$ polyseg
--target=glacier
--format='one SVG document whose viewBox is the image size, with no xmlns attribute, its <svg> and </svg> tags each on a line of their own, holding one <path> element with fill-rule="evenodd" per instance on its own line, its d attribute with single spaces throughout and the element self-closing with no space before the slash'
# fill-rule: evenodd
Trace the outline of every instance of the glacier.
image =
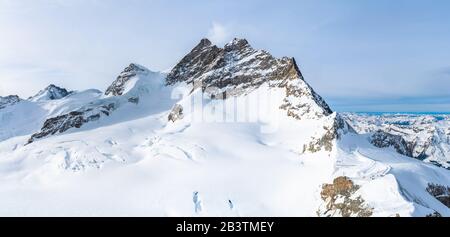
<svg viewBox="0 0 450 237">
<path fill-rule="evenodd" d="M 448 158 L 448 152 L 437 152 L 430 146 L 425 149 L 426 158 L 417 155 L 418 146 L 408 153 L 396 148 L 399 144 L 392 142 L 374 142 L 374 134 L 380 131 L 391 134 L 394 126 L 406 126 L 401 123 L 394 123 L 399 117 L 385 119 L 346 113 L 333 112 L 322 97 L 316 93 L 303 77 L 294 58 L 276 58 L 263 50 L 255 50 L 245 39 L 234 39 L 221 49 L 206 39 L 202 39 L 172 70 L 166 73 L 152 71 L 141 65 L 133 63 L 126 67 L 104 92 L 93 89 L 71 92 L 55 86 L 50 86 L 29 99 L 1 97 L 0 118 L 0 216 L 367 216 L 450 216 L 450 208 L 428 191 L 431 184 L 450 187 L 450 172 L 444 162 L 431 162 Z M 407 135 L 400 138 L 406 141 L 425 140 L 413 127 L 402 127 Z M 438 121 L 430 121 L 418 127 L 438 126 L 440 130 L 449 120 L 448 116 Z M 448 151 L 442 137 L 436 143 L 441 151 Z M 333 195 L 324 195 L 326 186 Z M 389 125 L 383 126 L 385 120 L 391 121 Z"/>
</svg>

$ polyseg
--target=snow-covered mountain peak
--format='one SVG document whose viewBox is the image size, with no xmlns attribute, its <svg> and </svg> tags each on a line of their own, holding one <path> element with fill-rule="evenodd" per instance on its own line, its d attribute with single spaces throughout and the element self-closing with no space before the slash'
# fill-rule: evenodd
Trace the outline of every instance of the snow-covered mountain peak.
<svg viewBox="0 0 450 237">
<path fill-rule="evenodd" d="M 110 116 L 118 109 L 127 108 L 130 104 L 133 108 L 139 105 L 143 96 L 147 101 L 144 105 L 151 104 L 154 99 L 149 97 L 154 96 L 162 91 L 167 95 L 163 89 L 164 85 L 164 74 L 157 72 L 153 72 L 138 64 L 132 63 L 123 70 L 117 78 L 106 91 L 105 96 L 101 96 L 97 97 L 98 91 L 94 90 L 81 93 L 76 93 L 72 96 L 90 97 L 93 96 L 91 100 L 87 103 L 75 105 L 69 110 L 65 109 L 60 113 L 55 114 L 45 120 L 40 130 L 32 135 L 26 144 L 30 144 L 35 141 L 68 131 L 70 129 L 78 129 L 88 123 L 95 122 Z"/>
<path fill-rule="evenodd" d="M 64 88 L 59 87 L 53 84 L 51 84 L 44 89 L 40 91 L 34 96 L 30 97 L 29 100 L 33 102 L 44 101 L 51 100 L 55 100 L 63 98 L 72 93 L 73 92 L 68 91 Z"/>
<path fill-rule="evenodd" d="M 327 104 L 306 82 L 294 58 L 288 57 L 276 58 L 263 50 L 256 50 L 244 39 L 235 39 L 222 48 L 215 46 L 207 39 L 203 39 L 168 73 L 152 72 L 145 67 L 132 63 L 123 70 L 105 93 L 95 90 L 78 91 L 57 100 L 40 101 L 22 100 L 17 96 L 0 97 L 0 194 L 0 215 L 93 215 L 256 216 L 450 216 L 449 201 L 450 170 L 424 163 L 421 159 L 449 169 L 450 143 L 450 116 L 402 116 L 398 115 L 377 117 L 333 113 Z M 41 98 L 56 98 L 64 96 L 55 86 L 51 85 L 42 93 Z M 73 175 L 69 171 L 75 172 L 101 168 Z M 136 203 L 135 208 L 130 208 L 130 203 Z"/>
<path fill-rule="evenodd" d="M 2 109 L 6 107 L 7 106 L 13 105 L 21 100 L 18 95 L 11 95 L 4 97 L 0 96 L 0 109 Z"/>
<path fill-rule="evenodd" d="M 150 70 L 145 67 L 135 63 L 132 63 L 124 69 L 119 75 L 115 81 L 108 87 L 105 93 L 106 96 L 118 96 L 122 95 L 126 93 L 132 88 L 133 88 L 137 80 L 137 77 L 141 76 L 145 76 L 149 74 Z"/>
<path fill-rule="evenodd" d="M 350 113 L 343 113 L 342 115 L 345 120 L 361 134 L 368 134 L 370 142 L 376 147 L 385 148 L 391 147 L 401 154 L 410 157 L 425 161 L 445 168 L 450 169 L 450 115 L 425 115 L 403 114 L 394 114 L 370 115 Z"/>
<path fill-rule="evenodd" d="M 314 118 L 330 115 L 332 112 L 330 108 L 322 98 L 307 84 L 302 75 L 294 58 L 285 57 L 281 58 L 276 58 L 266 51 L 253 49 L 247 40 L 235 38 L 223 48 L 212 45 L 210 41 L 206 39 L 202 39 L 198 45 L 179 62 L 167 76 L 166 84 L 173 85 L 182 82 L 193 85 L 194 88 L 202 87 L 203 92 L 209 93 L 212 98 L 226 98 L 235 96 L 246 95 L 257 89 L 264 84 L 268 85 L 272 88 L 283 88 L 286 92 L 286 97 L 282 107 L 290 116 L 300 119 L 301 117 Z"/>
<path fill-rule="evenodd" d="M 198 50 L 212 46 L 213 46 L 211 41 L 209 39 L 205 38 L 203 38 L 203 40 L 202 38 L 200 42 L 194 49 L 194 50 L 196 49 Z"/>
<path fill-rule="evenodd" d="M 248 47 L 251 47 L 249 43 L 246 39 L 242 39 L 234 38 L 231 42 L 227 43 L 224 47 L 225 51 L 241 50 Z"/>
<path fill-rule="evenodd" d="M 144 73 L 150 71 L 147 68 L 141 65 L 135 63 L 131 63 L 130 65 L 125 68 L 121 74 L 128 73 Z"/>
</svg>

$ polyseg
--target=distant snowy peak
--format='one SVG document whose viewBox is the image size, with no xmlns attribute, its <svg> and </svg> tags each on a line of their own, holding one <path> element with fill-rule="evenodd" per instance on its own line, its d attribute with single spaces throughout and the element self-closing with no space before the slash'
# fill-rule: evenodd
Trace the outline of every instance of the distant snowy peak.
<svg viewBox="0 0 450 237">
<path fill-rule="evenodd" d="M 381 148 L 392 147 L 400 154 L 428 162 L 445 168 L 450 169 L 450 116 L 446 115 L 438 115 L 434 116 L 428 115 L 399 115 L 401 114 L 391 115 L 387 114 L 383 115 L 369 115 L 349 113 L 344 113 L 340 115 L 360 134 L 370 134 L 369 140 L 375 146 Z"/>
<path fill-rule="evenodd" d="M 63 88 L 51 84 L 51 85 L 40 91 L 39 92 L 39 93 L 34 96 L 29 98 L 29 100 L 34 102 L 50 100 L 55 100 L 63 98 L 67 96 L 72 93 Z"/>
<path fill-rule="evenodd" d="M 326 103 L 305 81 L 298 67 L 294 58 L 284 57 L 279 59 L 274 57 L 266 51 L 253 49 L 247 40 L 235 38 L 222 48 L 215 46 L 207 39 L 202 39 L 198 45 L 177 64 L 167 76 L 166 84 L 171 85 L 181 82 L 193 84 L 195 88 L 202 87 L 203 92 L 207 91 L 214 98 L 223 98 L 248 94 L 265 83 L 272 87 L 285 88 L 286 92 L 286 98 L 281 108 L 286 110 L 289 115 L 298 119 L 305 116 L 309 118 L 315 118 L 330 115 L 332 112 L 330 108 Z"/>
<path fill-rule="evenodd" d="M 21 100 L 17 95 L 8 95 L 10 96 L 2 97 L 0 95 L 0 109 L 2 109 L 8 106 L 13 105 L 17 103 Z"/>
<path fill-rule="evenodd" d="M 122 95 L 132 88 L 136 82 L 136 81 L 131 80 L 137 76 L 142 75 L 148 75 L 150 71 L 146 68 L 140 65 L 133 63 L 132 63 L 122 71 L 117 78 L 107 89 L 105 93 L 105 95 L 110 96 L 118 96 Z"/>
<path fill-rule="evenodd" d="M 105 93 L 106 97 L 102 97 L 74 109 L 66 113 L 53 117 L 47 118 L 40 131 L 32 135 L 27 144 L 32 143 L 37 140 L 51 136 L 56 134 L 63 133 L 70 129 L 80 128 L 87 123 L 93 122 L 109 116 L 116 110 L 129 104 L 138 105 L 142 96 L 147 96 L 161 89 L 164 85 L 164 75 L 158 72 L 153 72 L 142 66 L 132 63 L 123 70 L 117 78 L 111 85 Z M 88 92 L 95 94 L 99 93 L 95 89 Z M 75 93 L 74 96 L 80 95 Z"/>
</svg>

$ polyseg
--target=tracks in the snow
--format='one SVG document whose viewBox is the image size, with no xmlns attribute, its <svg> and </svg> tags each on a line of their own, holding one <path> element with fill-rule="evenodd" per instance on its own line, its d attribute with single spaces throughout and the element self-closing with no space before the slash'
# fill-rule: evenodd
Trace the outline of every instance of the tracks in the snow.
<svg viewBox="0 0 450 237">
<path fill-rule="evenodd" d="M 336 173 L 340 175 L 346 176 L 358 180 L 373 180 L 378 178 L 383 177 L 389 173 L 391 169 L 391 167 L 380 162 L 374 160 L 367 156 L 363 154 L 357 149 L 354 149 L 351 153 L 339 154 L 338 159 L 336 163 Z"/>
<path fill-rule="evenodd" d="M 159 135 L 151 138 L 147 138 L 145 143 L 139 147 L 141 148 L 150 150 L 150 154 L 154 157 L 161 156 L 166 156 L 174 159 L 181 160 L 187 160 L 191 161 L 196 162 L 198 158 L 202 157 L 205 150 L 204 148 L 196 144 L 191 144 L 187 142 L 183 143 L 179 142 L 176 143 L 166 139 L 162 139 Z"/>
<path fill-rule="evenodd" d="M 368 157 L 363 155 L 357 150 L 356 150 L 354 154 L 359 157 L 362 161 L 363 159 L 367 160 L 367 163 L 363 166 L 359 172 L 360 177 L 364 179 L 368 178 L 373 180 L 374 179 L 385 176 L 387 174 L 388 174 L 391 169 L 391 167 L 374 160 L 369 159 Z"/>
</svg>

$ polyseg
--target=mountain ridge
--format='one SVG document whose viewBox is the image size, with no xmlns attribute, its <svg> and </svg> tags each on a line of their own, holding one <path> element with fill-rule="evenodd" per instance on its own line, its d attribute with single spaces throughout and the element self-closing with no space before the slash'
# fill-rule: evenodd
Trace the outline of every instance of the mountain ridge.
<svg viewBox="0 0 450 237">
<path fill-rule="evenodd" d="M 367 127 L 364 122 L 333 111 L 305 80 L 294 58 L 275 58 L 265 51 L 253 49 L 247 40 L 235 39 L 220 49 L 206 39 L 202 39 L 169 73 L 153 72 L 138 64 L 132 63 L 123 69 L 104 92 L 95 90 L 75 91 L 65 96 L 43 96 L 48 99 L 34 101 L 11 97 L 6 107 L 0 110 L 0 182 L 0 215 L 61 216 L 99 215 L 178 216 L 450 216 L 447 204 L 450 175 L 448 170 L 399 154 L 393 147 L 379 148 L 373 145 L 371 135 L 359 132 Z"/>
<path fill-rule="evenodd" d="M 36 102 L 40 101 L 49 100 L 55 100 L 63 98 L 73 93 L 72 91 L 68 91 L 64 88 L 59 87 L 53 84 L 51 84 L 44 89 L 40 91 L 35 95 L 27 99 L 30 101 Z"/>
<path fill-rule="evenodd" d="M 284 57 L 280 59 L 275 58 L 267 52 L 263 50 L 256 50 L 251 47 L 247 40 L 235 38 L 222 49 L 214 45 L 207 39 L 202 39 L 199 44 L 178 63 L 167 76 L 167 84 L 172 85 L 178 82 L 185 82 L 193 85 L 195 88 L 200 86 L 204 92 L 208 90 L 212 97 L 223 98 L 227 98 L 227 96 L 237 96 L 248 93 L 265 83 L 269 83 L 271 87 L 280 87 L 286 89 L 286 98 L 282 107 L 287 111 L 288 115 L 299 118 L 311 111 L 316 114 L 310 118 L 327 116 L 333 113 L 331 109 L 321 96 L 316 93 L 304 79 L 294 58 Z M 301 97 L 306 97 L 313 102 L 311 104 L 294 101 L 298 104 L 292 105 L 290 100 Z"/>
</svg>

